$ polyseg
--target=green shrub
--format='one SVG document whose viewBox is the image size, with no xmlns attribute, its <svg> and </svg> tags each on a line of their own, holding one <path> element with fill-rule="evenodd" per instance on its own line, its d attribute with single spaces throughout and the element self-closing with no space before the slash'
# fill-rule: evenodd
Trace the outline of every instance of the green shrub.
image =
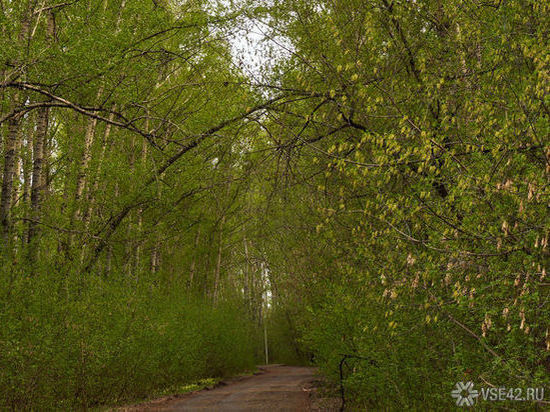
<svg viewBox="0 0 550 412">
<path fill-rule="evenodd" d="M 149 396 L 163 388 L 186 384 L 207 377 L 227 375 L 254 368 L 252 328 L 236 304 L 225 302 L 215 307 L 205 301 L 187 296 L 186 291 L 176 289 L 167 294 L 149 285 L 137 287 L 123 282 L 119 284 L 95 278 L 78 283 L 55 276 L 43 276 L 31 278 L 20 278 L 0 291 L 0 408 L 27 409 L 62 409 L 83 408 L 112 403 L 120 403 Z"/>
</svg>

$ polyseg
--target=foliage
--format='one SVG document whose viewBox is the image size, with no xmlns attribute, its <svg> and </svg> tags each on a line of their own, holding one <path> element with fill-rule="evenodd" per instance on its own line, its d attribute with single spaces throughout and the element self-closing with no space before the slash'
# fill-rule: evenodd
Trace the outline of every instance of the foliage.
<svg viewBox="0 0 550 412">
<path fill-rule="evenodd" d="M 80 0 L 74 1 L 0 1 L 0 122 L 2 142 L 0 217 L 2 281 L 2 390 L 13 407 L 89 406 L 246 368 L 262 358 L 265 325 L 274 361 L 301 363 L 310 358 L 338 386 L 340 361 L 346 356 L 343 387 L 355 406 L 389 409 L 451 408 L 450 390 L 455 382 L 469 379 L 480 385 L 539 387 L 549 384 L 548 266 L 550 158 L 548 4 L 530 1 L 273 0 L 205 1 Z M 263 34 L 249 55 L 264 52 L 269 61 L 255 74 L 237 57 L 235 41 L 247 30 Z M 53 384 L 60 379 L 67 383 L 67 391 Z"/>
<path fill-rule="evenodd" d="M 230 375 L 254 367 L 253 346 L 250 337 L 253 331 L 235 302 L 213 308 L 201 301 L 191 302 L 182 290 L 168 292 L 146 287 L 136 288 L 126 282 L 115 284 L 99 279 L 90 279 L 80 296 L 67 297 L 67 291 L 75 290 L 69 284 L 56 289 L 60 277 L 51 275 L 27 280 L 21 280 L 2 290 L 0 380 L 2 407 L 16 409 L 65 409 L 86 408 L 112 403 L 122 403 L 149 396 L 163 388 L 193 382 L 205 377 Z"/>
<path fill-rule="evenodd" d="M 282 173 L 287 190 L 278 196 L 281 203 L 271 208 L 274 224 L 264 245 L 288 306 L 295 307 L 305 345 L 315 354 L 316 362 L 339 384 L 338 365 L 344 354 L 360 357 L 347 360 L 345 384 L 355 403 L 374 408 L 419 409 L 428 404 L 444 409 L 453 404 L 449 394 L 454 382 L 467 379 L 483 386 L 545 386 L 549 383 L 548 286 L 548 179 L 550 171 L 548 100 L 548 6 L 533 2 L 405 2 L 380 0 L 323 2 L 281 1 L 273 5 L 272 31 L 286 33 L 294 46 L 292 58 L 279 63 L 279 86 L 304 98 L 272 114 L 273 121 L 267 124 L 270 136 L 289 136 L 273 143 L 288 160 Z"/>
</svg>

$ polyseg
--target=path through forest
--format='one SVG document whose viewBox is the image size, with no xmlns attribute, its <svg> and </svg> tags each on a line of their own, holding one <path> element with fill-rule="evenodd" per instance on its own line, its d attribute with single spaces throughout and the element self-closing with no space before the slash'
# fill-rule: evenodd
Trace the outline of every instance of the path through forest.
<svg viewBox="0 0 550 412">
<path fill-rule="evenodd" d="M 314 381 L 316 369 L 309 367 L 298 367 L 278 365 L 270 365 L 261 368 L 261 373 L 224 384 L 212 390 L 205 390 L 175 399 L 162 400 L 133 408 L 125 409 L 133 411 L 301 411 L 311 411 L 308 386 Z"/>
</svg>

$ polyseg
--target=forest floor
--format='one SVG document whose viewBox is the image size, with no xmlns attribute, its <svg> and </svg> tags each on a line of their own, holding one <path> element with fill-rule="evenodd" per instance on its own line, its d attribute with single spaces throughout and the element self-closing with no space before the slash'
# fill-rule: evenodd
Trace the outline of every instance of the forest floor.
<svg viewBox="0 0 550 412">
<path fill-rule="evenodd" d="M 269 365 L 261 367 L 259 372 L 251 376 L 237 378 L 222 382 L 214 388 L 187 394 L 165 398 L 139 405 L 118 409 L 122 411 L 251 411 L 321 411 L 338 410 L 333 401 L 321 399 L 317 391 L 316 368 L 278 365 Z"/>
</svg>

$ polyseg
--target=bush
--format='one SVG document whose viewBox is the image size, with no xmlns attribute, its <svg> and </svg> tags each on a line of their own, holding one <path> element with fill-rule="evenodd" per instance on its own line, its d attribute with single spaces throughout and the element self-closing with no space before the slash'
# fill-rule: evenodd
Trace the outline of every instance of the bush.
<svg viewBox="0 0 550 412">
<path fill-rule="evenodd" d="M 137 287 L 126 282 L 115 283 L 96 278 L 74 282 L 55 275 L 4 281 L 0 301 L 0 408 L 25 409 L 62 409 L 83 408 L 112 403 L 121 403 L 149 396 L 162 388 L 173 387 L 213 376 L 220 377 L 253 368 L 254 362 L 251 336 L 254 332 L 236 304 L 225 302 L 215 308 L 201 299 L 191 298 L 182 290 L 163 292 L 149 285 Z"/>
</svg>

